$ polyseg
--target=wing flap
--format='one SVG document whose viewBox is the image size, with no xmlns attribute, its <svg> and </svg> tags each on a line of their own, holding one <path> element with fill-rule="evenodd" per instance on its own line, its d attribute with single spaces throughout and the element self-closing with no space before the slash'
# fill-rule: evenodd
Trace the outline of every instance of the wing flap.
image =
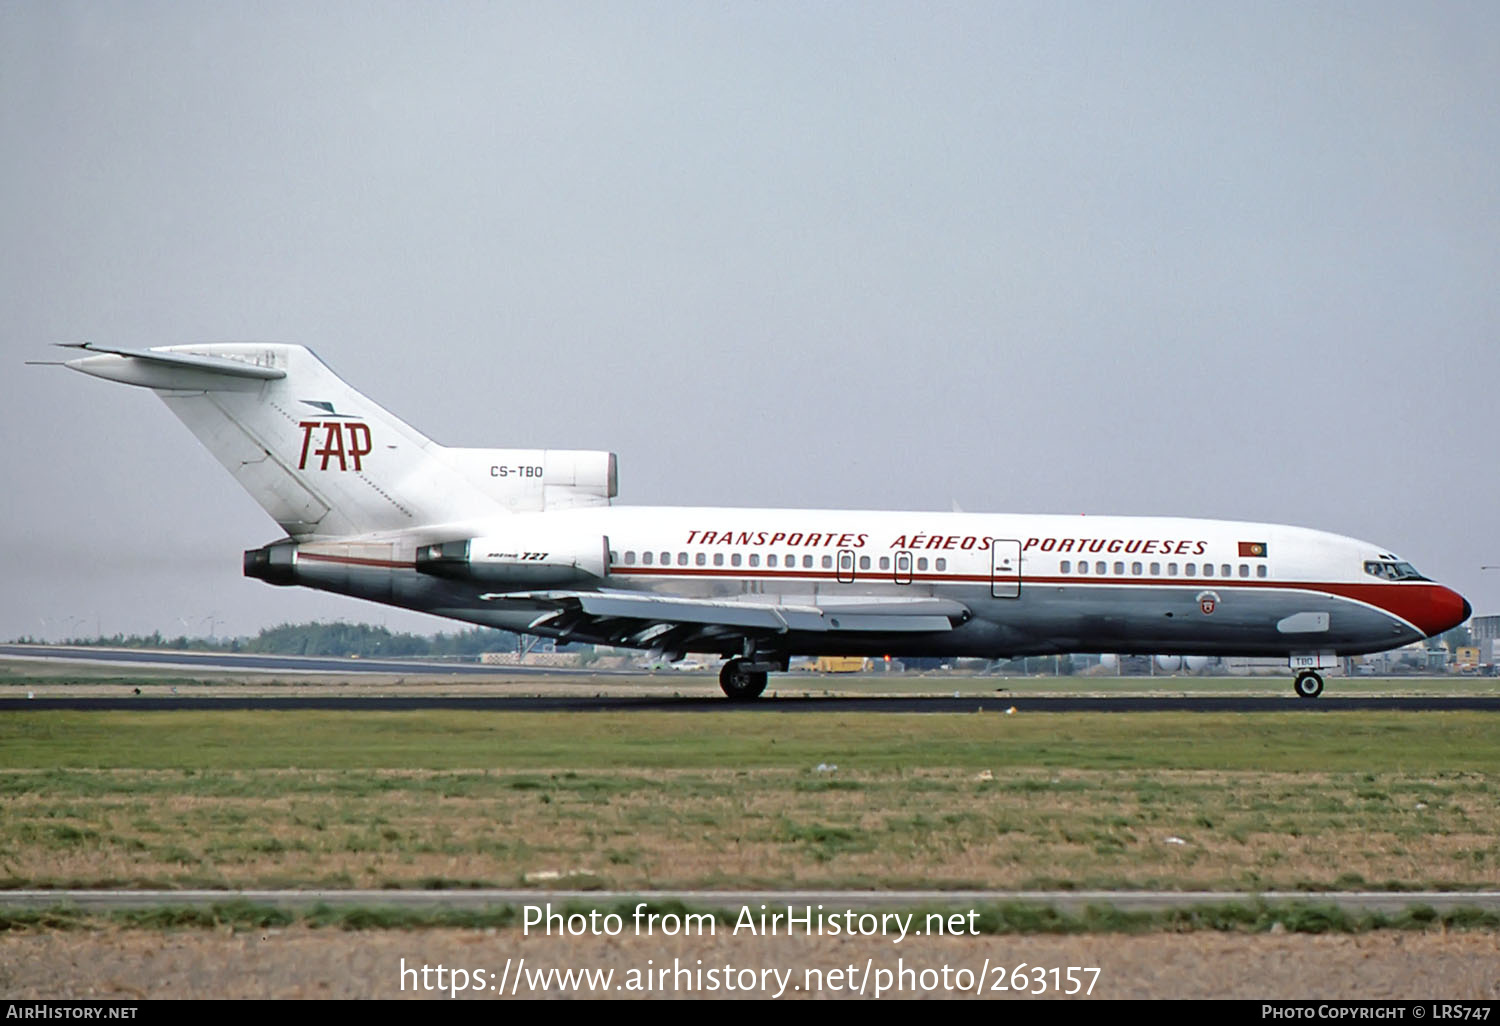
<svg viewBox="0 0 1500 1026">
<path fill-rule="evenodd" d="M 846 600 L 812 605 L 684 598 L 627 592 L 556 592 L 498 593 L 481 596 L 488 600 L 520 600 L 553 603 L 591 617 L 670 624 L 702 624 L 782 634 L 789 631 L 930 633 L 946 631 L 969 618 L 969 610 L 960 603 L 937 598 Z"/>
</svg>

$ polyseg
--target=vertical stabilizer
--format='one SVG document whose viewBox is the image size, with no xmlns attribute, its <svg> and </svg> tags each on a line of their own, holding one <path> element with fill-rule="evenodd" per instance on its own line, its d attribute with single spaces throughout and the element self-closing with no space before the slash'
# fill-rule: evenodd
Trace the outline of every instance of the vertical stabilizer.
<svg viewBox="0 0 1500 1026">
<path fill-rule="evenodd" d="M 89 354 L 66 362 L 70 368 L 96 376 L 152 389 L 290 536 L 301 539 L 385 532 L 485 515 L 494 511 L 497 504 L 444 457 L 444 449 L 345 383 L 304 346 L 266 343 L 208 343 L 139 350 L 114 350 L 79 345 Z"/>
</svg>

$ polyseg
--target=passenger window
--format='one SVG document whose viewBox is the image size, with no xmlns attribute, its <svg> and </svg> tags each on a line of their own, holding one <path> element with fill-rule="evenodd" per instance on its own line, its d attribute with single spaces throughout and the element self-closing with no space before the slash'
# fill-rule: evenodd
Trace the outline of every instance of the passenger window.
<svg viewBox="0 0 1500 1026">
<path fill-rule="evenodd" d="M 702 552 L 696 553 L 695 561 L 697 566 L 705 566 L 707 563 L 707 555 Z"/>
<path fill-rule="evenodd" d="M 665 566 L 671 564 L 671 554 L 668 552 L 662 552 L 660 555 L 660 563 Z"/>
<path fill-rule="evenodd" d="M 654 561 L 654 554 L 650 552 L 644 552 L 642 560 L 644 565 L 652 565 Z"/>
<path fill-rule="evenodd" d="M 861 570 L 869 570 L 871 566 L 871 560 L 869 556 L 861 556 L 859 564 Z"/>
<path fill-rule="evenodd" d="M 1139 562 L 1133 562 L 1131 571 L 1133 575 L 1141 575 L 1143 572 L 1143 565 Z"/>
<path fill-rule="evenodd" d="M 751 554 L 749 557 L 749 567 L 758 567 L 760 564 L 760 558 L 759 554 Z"/>
<path fill-rule="evenodd" d="M 1222 564 L 1220 568 L 1220 576 L 1225 577 L 1230 577 L 1232 572 L 1231 564 Z"/>
<path fill-rule="evenodd" d="M 1178 565 L 1174 562 L 1167 563 L 1167 572 L 1168 576 L 1177 576 L 1178 572 Z"/>
<path fill-rule="evenodd" d="M 1117 575 L 1123 575 L 1125 571 L 1125 565 L 1121 560 L 1114 563 L 1114 573 Z"/>
<path fill-rule="evenodd" d="M 926 571 L 928 568 L 928 561 L 926 557 L 920 557 L 917 561 L 917 571 Z"/>
<path fill-rule="evenodd" d="M 1185 576 L 1190 577 L 1196 576 L 1196 564 L 1184 564 L 1184 570 Z"/>
<path fill-rule="evenodd" d="M 636 553 L 632 550 L 627 550 L 625 557 L 626 564 L 634 564 L 636 560 Z"/>
<path fill-rule="evenodd" d="M 796 568 L 796 558 L 795 554 L 787 554 L 784 559 L 784 566 L 788 568 Z"/>
<path fill-rule="evenodd" d="M 1150 564 L 1150 574 L 1153 576 L 1159 576 L 1161 573 L 1161 564 L 1158 562 L 1154 562 Z"/>
<path fill-rule="evenodd" d="M 1210 563 L 1203 566 L 1203 575 L 1207 577 L 1212 577 L 1214 574 L 1214 565 Z"/>
<path fill-rule="evenodd" d="M 1102 562 L 1096 562 L 1095 567 L 1095 571 L 1097 575 L 1105 575 L 1107 572 L 1107 563 L 1100 561 Z"/>
<path fill-rule="evenodd" d="M 947 566 L 945 558 L 940 557 L 935 559 L 935 569 L 938 571 L 945 571 Z"/>
<path fill-rule="evenodd" d="M 812 569 L 814 562 L 812 555 L 804 555 L 802 564 L 804 569 Z"/>
<path fill-rule="evenodd" d="M 724 566 L 724 553 L 715 553 L 713 557 L 713 566 Z"/>
<path fill-rule="evenodd" d="M 742 564 L 742 555 L 739 553 L 733 553 L 731 556 L 731 565 L 734 567 L 740 567 Z"/>
<path fill-rule="evenodd" d="M 1242 579 L 1250 577 L 1249 566 L 1245 564 L 1239 564 L 1239 575 Z"/>
<path fill-rule="evenodd" d="M 617 551 L 611 550 L 609 553 L 609 559 L 612 564 L 616 564 L 619 563 L 619 555 Z"/>
<path fill-rule="evenodd" d="M 677 556 L 677 564 L 680 566 L 686 566 L 689 562 L 689 558 L 687 552 L 679 552 Z"/>
<path fill-rule="evenodd" d="M 889 569 L 889 557 L 880 557 L 878 565 L 880 570 L 884 571 Z"/>
<path fill-rule="evenodd" d="M 778 564 L 778 558 L 776 554 L 772 554 L 767 557 L 767 566 L 770 568 L 775 568 Z"/>
<path fill-rule="evenodd" d="M 1268 567 L 1264 564 L 1257 564 L 1257 576 L 1260 578 L 1268 578 Z"/>
<path fill-rule="evenodd" d="M 824 555 L 822 558 L 822 567 L 824 570 L 833 568 L 833 561 L 832 557 L 828 555 Z"/>
<path fill-rule="evenodd" d="M 1071 561 L 1065 560 L 1060 562 L 1060 573 L 1066 574 L 1071 572 Z"/>
</svg>

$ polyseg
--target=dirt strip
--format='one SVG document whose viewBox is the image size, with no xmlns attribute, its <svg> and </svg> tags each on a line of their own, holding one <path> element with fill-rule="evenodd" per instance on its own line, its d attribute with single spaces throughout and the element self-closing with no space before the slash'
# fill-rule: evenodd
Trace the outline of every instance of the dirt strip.
<svg viewBox="0 0 1500 1026">
<path fill-rule="evenodd" d="M 1065 997 L 1068 966 L 1099 968 L 1091 997 L 1110 999 L 1394 999 L 1493 1000 L 1500 998 L 1500 934 L 1379 931 L 1360 935 L 1253 935 L 1213 933 L 908 939 L 899 945 L 880 937 L 733 937 L 679 938 L 545 938 L 508 930 L 342 931 L 298 927 L 269 931 L 131 930 L 13 932 L 0 936 L 0 998 L 319 998 L 483 1000 L 514 996 L 843 998 L 886 988 L 887 997 L 1036 998 L 1013 989 L 1022 985 L 1047 997 Z M 534 986 L 528 974 L 561 969 L 613 971 L 607 988 Z M 456 981 L 478 988 L 448 995 Z M 1096 977 L 1082 972 L 1081 987 Z"/>
</svg>

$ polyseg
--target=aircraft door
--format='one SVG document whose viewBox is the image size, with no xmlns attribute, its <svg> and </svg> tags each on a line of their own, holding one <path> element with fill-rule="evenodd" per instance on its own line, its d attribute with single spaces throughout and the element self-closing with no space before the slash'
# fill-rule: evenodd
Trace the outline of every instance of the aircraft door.
<svg viewBox="0 0 1500 1026">
<path fill-rule="evenodd" d="M 1016 540 L 991 539 L 992 565 L 992 596 L 996 598 L 1018 598 L 1021 584 L 1021 543 Z"/>
<path fill-rule="evenodd" d="M 894 559 L 894 581 L 898 584 L 910 584 L 912 580 L 912 574 L 913 560 L 911 552 L 903 550 L 896 552 Z"/>
<path fill-rule="evenodd" d="M 844 549 L 838 551 L 836 568 L 837 572 L 837 580 L 841 583 L 853 583 L 855 574 L 855 554 L 853 550 Z"/>
</svg>

